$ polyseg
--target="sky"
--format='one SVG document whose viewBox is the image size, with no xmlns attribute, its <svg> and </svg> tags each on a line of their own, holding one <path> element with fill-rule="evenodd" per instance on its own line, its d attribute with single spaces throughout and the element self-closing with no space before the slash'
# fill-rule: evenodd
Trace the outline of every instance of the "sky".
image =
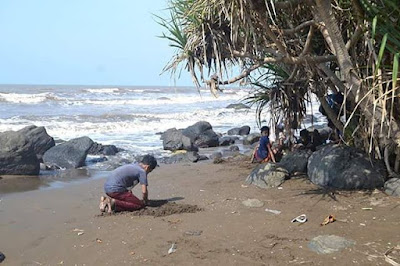
<svg viewBox="0 0 400 266">
<path fill-rule="evenodd" d="M 167 0 L 152 0 L 144 1 L 120 0 L 0 0 L 0 84 L 44 84 L 117 85 L 150 86 L 154 85 L 173 86 L 193 86 L 189 75 L 184 69 L 180 77 L 171 77 L 170 73 L 160 74 L 163 68 L 169 61 L 175 53 L 175 49 L 168 46 L 168 41 L 157 37 L 162 34 L 163 28 L 156 23 L 153 13 L 166 17 Z"/>
</svg>

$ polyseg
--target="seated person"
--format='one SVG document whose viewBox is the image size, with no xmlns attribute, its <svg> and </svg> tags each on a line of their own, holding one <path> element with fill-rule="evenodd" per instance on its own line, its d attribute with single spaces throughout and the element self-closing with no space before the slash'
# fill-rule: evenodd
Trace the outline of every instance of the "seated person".
<svg viewBox="0 0 400 266">
<path fill-rule="evenodd" d="M 310 133 L 307 129 L 304 129 L 300 131 L 300 139 L 298 147 L 300 149 L 310 149 L 311 151 L 315 151 L 317 146 L 324 144 L 324 142 L 318 130 L 316 129 L 314 129 L 314 131 Z"/>
<path fill-rule="evenodd" d="M 272 160 L 272 162 L 276 163 L 275 157 L 271 147 L 271 142 L 270 144 L 269 136 L 270 130 L 268 126 L 263 126 L 261 129 L 261 137 L 258 145 L 253 153 L 252 159 L 251 162 L 255 162 L 253 161 L 264 163 L 264 162 L 268 162 Z"/>
<path fill-rule="evenodd" d="M 325 144 L 325 141 L 317 129 L 314 129 L 312 137 L 312 142 L 315 147 L 317 147 L 323 144 Z"/>
</svg>

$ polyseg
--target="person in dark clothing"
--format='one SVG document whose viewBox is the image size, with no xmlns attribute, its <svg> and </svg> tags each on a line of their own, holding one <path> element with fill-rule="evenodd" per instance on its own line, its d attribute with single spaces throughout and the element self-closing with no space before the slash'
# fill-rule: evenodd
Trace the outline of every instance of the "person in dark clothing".
<svg viewBox="0 0 400 266">
<path fill-rule="evenodd" d="M 326 95 L 326 100 L 329 106 L 336 115 L 337 117 L 343 115 L 343 109 L 341 112 L 341 108 L 344 101 L 344 95 L 340 92 L 336 93 Z M 334 125 L 332 121 L 328 116 L 322 105 L 320 105 L 319 110 L 323 115 L 327 117 L 328 123 L 328 125 L 333 131 L 332 141 L 337 142 L 339 142 L 341 133 Z"/>
<path fill-rule="evenodd" d="M 276 162 L 275 158 L 274 153 L 271 148 L 271 144 L 269 138 L 269 136 L 270 130 L 268 126 L 263 126 L 261 129 L 261 137 L 258 145 L 253 153 L 252 160 L 253 163 L 254 161 L 261 162 L 267 162 L 271 161 L 275 163 Z"/>
<path fill-rule="evenodd" d="M 129 164 L 121 166 L 112 171 L 110 176 L 106 181 L 104 185 L 104 190 L 108 197 L 101 196 L 99 208 L 101 212 L 106 212 L 110 213 L 113 211 L 133 211 L 144 207 L 148 200 L 148 191 L 147 187 L 148 185 L 147 176 L 157 165 L 156 159 L 150 155 L 145 155 L 139 163 Z M 139 183 L 141 184 L 142 196 L 142 200 L 138 199 L 132 192 L 131 189 Z"/>
</svg>

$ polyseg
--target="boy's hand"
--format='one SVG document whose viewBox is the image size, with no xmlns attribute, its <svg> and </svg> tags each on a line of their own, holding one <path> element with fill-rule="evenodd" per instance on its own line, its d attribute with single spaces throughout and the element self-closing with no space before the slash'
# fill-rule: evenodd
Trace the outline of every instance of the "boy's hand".
<svg viewBox="0 0 400 266">
<path fill-rule="evenodd" d="M 146 185 L 142 185 L 142 189 L 143 199 L 142 201 L 144 205 L 147 205 L 148 201 L 148 192 L 147 187 Z"/>
</svg>

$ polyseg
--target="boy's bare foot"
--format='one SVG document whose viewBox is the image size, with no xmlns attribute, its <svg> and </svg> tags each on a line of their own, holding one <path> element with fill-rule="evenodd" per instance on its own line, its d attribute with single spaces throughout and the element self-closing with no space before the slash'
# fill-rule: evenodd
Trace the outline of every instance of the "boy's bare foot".
<svg viewBox="0 0 400 266">
<path fill-rule="evenodd" d="M 101 212 L 105 212 L 106 210 L 107 205 L 106 198 L 107 197 L 102 196 L 100 199 L 100 201 L 99 208 Z"/>
<path fill-rule="evenodd" d="M 115 206 L 115 200 L 111 198 L 107 197 L 105 201 L 106 203 L 107 209 L 107 211 L 110 215 L 113 211 Z"/>
</svg>

